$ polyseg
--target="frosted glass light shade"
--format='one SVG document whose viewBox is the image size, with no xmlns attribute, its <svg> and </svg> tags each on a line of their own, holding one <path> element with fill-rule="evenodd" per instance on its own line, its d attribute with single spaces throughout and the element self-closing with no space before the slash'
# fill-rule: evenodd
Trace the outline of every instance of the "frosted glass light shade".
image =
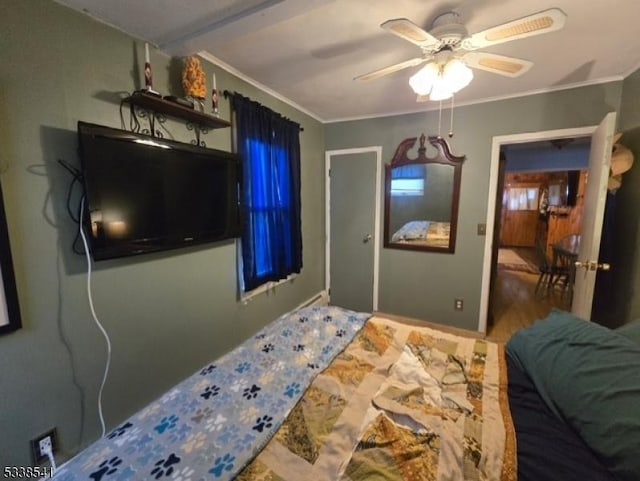
<svg viewBox="0 0 640 481">
<path fill-rule="evenodd" d="M 454 92 L 450 88 L 450 87 L 447 83 L 445 78 L 441 76 L 437 80 L 434 84 L 429 98 L 433 101 L 445 100 L 446 99 L 451 98 Z"/>
<path fill-rule="evenodd" d="M 430 100 L 444 100 L 449 98 L 455 93 L 468 85 L 473 78 L 473 72 L 465 63 L 458 59 L 450 59 L 444 66 L 435 62 L 430 62 L 410 78 L 409 82 L 411 87 L 416 94 L 421 96 L 425 96 L 429 95 Z"/>
<path fill-rule="evenodd" d="M 431 91 L 435 81 L 437 80 L 440 74 L 440 69 L 436 63 L 429 63 L 410 78 L 409 83 L 414 92 L 419 95 L 428 95 Z"/>
<path fill-rule="evenodd" d="M 473 78 L 473 71 L 459 59 L 451 59 L 445 66 L 443 70 L 442 76 L 449 90 L 454 93 L 457 92 L 468 85 Z"/>
</svg>

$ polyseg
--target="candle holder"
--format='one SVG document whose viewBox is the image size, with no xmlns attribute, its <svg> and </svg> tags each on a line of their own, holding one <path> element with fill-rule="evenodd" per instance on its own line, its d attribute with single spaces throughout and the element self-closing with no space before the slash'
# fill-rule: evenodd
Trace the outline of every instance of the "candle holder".
<svg viewBox="0 0 640 481">
<path fill-rule="evenodd" d="M 212 113 L 217 117 L 219 116 L 218 101 L 219 101 L 218 92 L 216 88 L 213 88 L 212 91 L 211 99 L 212 103 Z"/>
<path fill-rule="evenodd" d="M 205 99 L 203 98 L 195 98 L 194 106 L 195 110 L 196 110 L 202 113 L 205 113 Z"/>
<path fill-rule="evenodd" d="M 144 91 L 149 94 L 157 96 L 161 96 L 158 92 L 153 89 L 153 78 L 152 69 L 150 61 L 149 48 L 148 43 L 145 43 L 145 53 L 144 76 L 144 80 L 145 86 Z"/>
</svg>

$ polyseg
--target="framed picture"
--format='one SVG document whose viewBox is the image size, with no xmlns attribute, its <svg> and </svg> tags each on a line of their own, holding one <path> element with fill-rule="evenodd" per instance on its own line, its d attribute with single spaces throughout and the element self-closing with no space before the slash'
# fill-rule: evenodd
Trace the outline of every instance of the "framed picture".
<svg viewBox="0 0 640 481">
<path fill-rule="evenodd" d="M 0 291 L 0 335 L 16 330 L 21 328 L 21 319 L 11 253 L 5 211 L 3 201 L 1 184 L 0 186 Z"/>
</svg>

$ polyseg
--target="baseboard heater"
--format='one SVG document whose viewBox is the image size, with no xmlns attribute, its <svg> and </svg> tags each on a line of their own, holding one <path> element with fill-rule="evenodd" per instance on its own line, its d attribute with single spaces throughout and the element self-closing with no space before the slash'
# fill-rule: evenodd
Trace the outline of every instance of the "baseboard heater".
<svg viewBox="0 0 640 481">
<path fill-rule="evenodd" d="M 298 306 L 298 310 L 300 308 L 309 307 L 324 306 L 328 305 L 328 295 L 326 291 L 321 291 Z"/>
</svg>

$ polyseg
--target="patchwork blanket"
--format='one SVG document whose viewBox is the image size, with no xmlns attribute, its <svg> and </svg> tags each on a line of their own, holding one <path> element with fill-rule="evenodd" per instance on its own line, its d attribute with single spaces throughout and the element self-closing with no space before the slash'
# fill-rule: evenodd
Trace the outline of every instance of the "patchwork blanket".
<svg viewBox="0 0 640 481">
<path fill-rule="evenodd" d="M 450 222 L 410 221 L 404 225 L 392 235 L 391 242 L 408 243 L 413 243 L 417 242 L 436 247 L 445 247 L 449 245 L 450 229 Z"/>
<path fill-rule="evenodd" d="M 73 481 L 176 480 L 182 481 L 238 479 L 242 481 L 358 480 L 503 480 L 516 480 L 515 440 L 508 407 L 503 347 L 480 339 L 461 337 L 424 327 L 416 327 L 379 317 L 332 307 L 306 309 L 284 316 L 226 355 L 198 371 L 68 462 L 55 476 L 56 480 Z"/>
<path fill-rule="evenodd" d="M 345 350 L 317 377 L 264 450 L 238 475 L 240 481 L 357 480 L 426 480 L 430 481 L 461 480 L 515 480 L 517 476 L 514 432 L 508 408 L 506 370 L 503 346 L 480 339 L 460 337 L 424 327 L 415 327 L 374 316 Z"/>
<path fill-rule="evenodd" d="M 345 347 L 361 329 L 370 314 L 353 312 L 335 307 L 303 309 L 280 318 L 267 326 L 256 335 L 231 352 L 192 375 L 71 460 L 55 474 L 56 481 L 112 481 L 165 479 L 191 481 L 204 479 L 231 480 L 265 445 L 300 398 L 306 387 Z"/>
</svg>

